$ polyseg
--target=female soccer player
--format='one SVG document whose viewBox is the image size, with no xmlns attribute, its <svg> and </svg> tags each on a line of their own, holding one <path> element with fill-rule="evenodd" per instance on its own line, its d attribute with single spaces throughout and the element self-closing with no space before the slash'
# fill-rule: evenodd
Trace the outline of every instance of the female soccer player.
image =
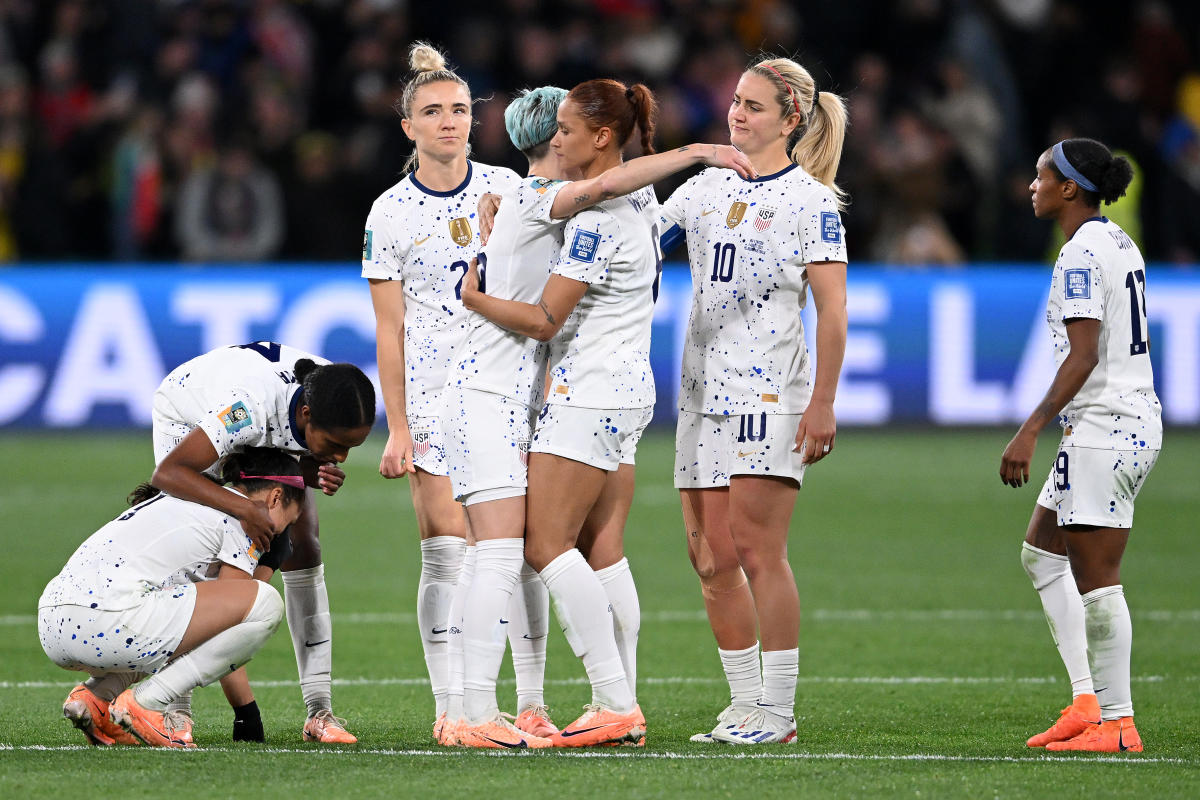
<svg viewBox="0 0 1200 800">
<path fill-rule="evenodd" d="M 464 604 L 465 722 L 447 726 L 460 745 L 479 747 L 545 746 L 557 730 L 550 721 L 540 693 L 519 697 L 515 727 L 502 720 L 495 700 L 495 683 L 504 646 L 505 609 L 520 577 L 527 596 L 530 580 L 543 587 L 535 571 L 523 571 L 526 465 L 533 420 L 544 399 L 545 347 L 524 335 L 507 331 L 479 315 L 471 316 L 468 335 L 453 359 L 446 390 L 447 461 L 455 494 L 466 506 L 477 551 L 474 573 Z M 478 259 L 486 268 L 488 297 L 533 304 L 538 300 L 562 249 L 563 218 L 603 200 L 638 189 L 686 166 L 703 161 L 750 172 L 748 160 L 731 146 L 691 145 L 669 153 L 646 156 L 607 170 L 594 178 L 567 183 L 549 143 L 558 130 L 557 111 L 567 92 L 553 86 L 525 92 L 509 105 L 504 116 L 511 141 L 529 160 L 529 177 L 505 195 L 495 230 Z M 610 473 L 602 497 L 613 494 L 613 502 L 588 515 L 596 534 L 591 553 L 604 561 L 593 563 L 617 615 L 618 642 L 631 684 L 638 623 L 637 596 L 627 561 L 623 558 L 621 536 L 632 493 L 632 463 Z M 470 309 L 480 299 L 474 271 L 463 282 L 463 303 Z M 612 481 L 619 472 L 629 480 Z"/>
<path fill-rule="evenodd" d="M 177 497 L 205 504 L 235 516 L 259 549 L 269 549 L 272 530 L 260 505 L 222 490 L 203 475 L 214 473 L 221 458 L 250 446 L 267 446 L 300 455 L 307 484 L 331 496 L 340 488 L 346 475 L 337 465 L 345 460 L 349 450 L 366 440 L 375 419 L 375 392 L 367 376 L 353 364 L 336 364 L 275 342 L 256 342 L 244 345 L 219 348 L 180 365 L 165 378 L 155 394 L 152 419 L 156 467 L 151 484 Z M 282 566 L 288 620 L 308 715 L 303 731 L 304 740 L 334 743 L 357 741 L 331 713 L 331 631 L 328 594 L 324 583 L 315 495 L 288 534 L 293 553 Z"/>
<path fill-rule="evenodd" d="M 251 577 L 261 552 L 230 513 L 157 492 L 88 537 L 38 599 L 39 636 L 45 653 L 61 668 L 90 672 L 93 678 L 75 688 L 68 699 L 66 717 L 95 744 L 136 743 L 168 747 L 193 747 L 190 716 L 167 712 L 168 705 L 197 686 L 207 685 L 248 661 L 278 626 L 284 606 L 275 588 L 254 579 L 175 583 L 172 579 L 176 571 L 203 568 Z M 273 531 L 282 531 L 297 520 L 304 506 L 305 493 L 300 464 L 283 452 L 256 447 L 225 460 L 223 477 L 232 488 L 213 487 L 256 505 Z M 135 679 L 152 675 L 133 689 L 126 689 Z"/>
<path fill-rule="evenodd" d="M 386 479 L 408 476 L 421 542 L 421 561 L 417 614 L 435 705 L 435 739 L 449 706 L 461 704 L 461 655 L 461 638 L 450 620 L 458 618 L 456 588 L 469 584 L 470 563 L 466 554 L 466 517 L 453 495 L 447 472 L 442 426 L 442 391 L 452 355 L 466 332 L 461 286 L 471 258 L 478 252 L 476 209 L 481 194 L 503 191 L 520 180 L 511 170 L 484 165 L 467 159 L 472 100 L 467 84 L 447 66 L 442 53 L 419 42 L 410 49 L 410 63 L 416 74 L 404 88 L 400 106 L 403 129 L 416 146 L 410 164 L 416 168 L 375 200 L 367 220 L 362 253 L 362 276 L 368 279 L 377 325 L 377 356 L 389 431 L 379 470 Z"/>
<path fill-rule="evenodd" d="M 474 293 L 475 270 L 464 286 L 469 307 L 505 329 L 549 343 L 550 387 L 530 445 L 525 527 L 525 560 L 539 572 L 552 597 L 569 642 L 583 661 L 593 688 L 593 701 L 580 719 L 548 738 L 559 747 L 644 741 L 645 721 L 634 697 L 614 636 L 614 622 L 604 585 L 575 546 L 612 473 L 632 470 L 636 444 L 653 411 L 654 391 L 649 362 L 649 340 L 654 286 L 661 263 L 658 253 L 657 206 L 652 190 L 645 189 L 603 202 L 572 217 L 565 227 L 561 253 L 535 304 Z M 644 151 L 651 152 L 656 113 L 654 97 L 643 84 L 627 87 L 614 80 L 591 80 L 574 87 L 557 110 L 558 132 L 550 142 L 561 169 L 591 179 L 622 163 L 621 150 L 637 126 Z"/>
<path fill-rule="evenodd" d="M 817 90 L 809 72 L 788 58 L 773 58 L 753 63 L 739 79 L 728 114 L 731 143 L 748 156 L 761 177 L 747 181 L 727 170 L 706 170 L 679 188 L 663 207 L 664 250 L 685 234 L 693 282 L 693 300 L 683 360 L 675 467 L 691 561 L 699 576 L 705 604 L 733 698 L 711 733 L 697 734 L 692 740 L 755 744 L 792 741 L 796 733 L 793 710 L 798 667 L 799 598 L 787 557 L 788 526 L 806 467 L 831 453 L 836 430 L 833 406 L 846 339 L 846 253 L 839 213 L 842 194 L 834 182 L 844 139 L 845 111 L 841 97 Z M 813 380 L 800 317 L 810 286 L 817 311 L 817 370 Z M 763 647 L 760 677 L 758 632 Z"/>
<path fill-rule="evenodd" d="M 1037 591 L 1072 685 L 1073 700 L 1053 726 L 1026 741 L 1029 747 L 1106 752 L 1142 751 L 1143 745 L 1134 724 L 1130 685 L 1131 621 L 1120 578 L 1120 565 L 1132 525 L 1135 498 L 1158 457 L 1162 442 L 1161 407 L 1153 386 L 1145 301 L 1146 267 L 1137 247 L 1119 226 L 1100 215 L 1100 205 L 1122 197 L 1133 176 L 1131 165 L 1099 142 L 1081 138 L 1062 141 L 1041 155 L 1030 189 L 1035 216 L 1056 221 L 1067 240 L 1055 262 L 1047 313 L 1058 369 L 1046 395 L 1007 446 L 1001 458 L 1000 478 L 1014 488 L 1027 483 L 1038 433 L 1056 417 L 1064 431 L 1059 452 L 1035 506 L 1022 548 L 1022 563 Z"/>
</svg>

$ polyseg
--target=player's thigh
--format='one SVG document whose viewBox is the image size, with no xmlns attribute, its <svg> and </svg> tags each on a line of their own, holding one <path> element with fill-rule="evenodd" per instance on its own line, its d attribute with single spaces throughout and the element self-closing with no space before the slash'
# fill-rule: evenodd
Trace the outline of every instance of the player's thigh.
<svg viewBox="0 0 1200 800">
<path fill-rule="evenodd" d="M 176 651 L 176 655 L 182 655 L 220 633 L 242 622 L 255 602 L 261 583 L 253 580 L 218 580 L 196 583 L 196 601 L 191 619 Z"/>
<path fill-rule="evenodd" d="M 750 559 L 756 561 L 786 559 L 788 533 L 799 487 L 792 478 L 735 475 L 731 479 L 729 494 L 729 524 L 732 537 L 744 567 Z"/>
<path fill-rule="evenodd" d="M 1121 528 L 1105 528 L 1089 526 L 1069 526 L 1064 531 L 1068 556 L 1078 589 L 1083 594 L 1107 586 L 1120 584 L 1120 566 L 1128 541 L 1130 530 Z"/>
<path fill-rule="evenodd" d="M 739 567 L 739 560 L 729 527 L 729 487 L 714 487 L 699 489 L 680 489 L 682 513 L 690 560 L 699 576 L 703 578 Z"/>
<path fill-rule="evenodd" d="M 1025 542 L 1034 547 L 1046 552 L 1062 556 L 1066 555 L 1066 543 L 1063 530 L 1058 524 L 1056 511 L 1036 503 L 1028 525 Z"/>
<path fill-rule="evenodd" d="M 432 474 L 418 467 L 415 473 L 409 476 L 410 487 L 420 538 L 426 539 L 438 536 L 451 536 L 465 538 L 467 534 L 466 517 L 461 505 L 454 499 L 452 486 L 449 476 Z"/>
<path fill-rule="evenodd" d="M 526 519 L 526 561 L 540 572 L 553 559 L 575 546 L 582 526 L 604 487 L 607 472 L 595 466 L 548 453 L 531 452 L 529 462 Z"/>
<path fill-rule="evenodd" d="M 607 473 L 602 491 L 583 524 L 578 541 L 578 546 L 594 569 L 602 569 L 616 563 L 624 556 L 623 545 L 625 526 L 632 505 L 635 487 L 635 465 L 622 462 L 617 470 Z"/>
<path fill-rule="evenodd" d="M 466 510 L 473 541 L 488 541 L 508 538 L 519 539 L 524 536 L 526 499 L 523 493 L 518 495 L 468 504 Z"/>
</svg>

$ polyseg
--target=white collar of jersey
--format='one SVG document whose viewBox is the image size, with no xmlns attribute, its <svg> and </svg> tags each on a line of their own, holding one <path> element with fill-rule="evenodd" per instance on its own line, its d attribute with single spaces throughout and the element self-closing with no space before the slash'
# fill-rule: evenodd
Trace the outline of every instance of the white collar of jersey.
<svg viewBox="0 0 1200 800">
<path fill-rule="evenodd" d="M 769 181 L 784 175 L 796 168 L 799 164 L 793 163 L 786 167 L 770 175 L 760 176 L 757 178 L 744 179 L 750 182 L 759 183 Z"/>
<path fill-rule="evenodd" d="M 1090 222 L 1096 221 L 1094 222 L 1108 223 L 1109 221 L 1107 217 L 1103 216 L 1096 216 L 1086 219 L 1072 234 L 1072 238 L 1081 230 L 1083 226 Z"/>
<path fill-rule="evenodd" d="M 426 194 L 437 197 L 450 197 L 464 190 L 471 181 L 473 170 L 473 163 L 468 159 L 466 176 L 462 183 L 453 189 L 448 191 L 438 191 L 428 188 L 417 179 L 415 169 L 409 176 L 415 187 Z"/>
</svg>

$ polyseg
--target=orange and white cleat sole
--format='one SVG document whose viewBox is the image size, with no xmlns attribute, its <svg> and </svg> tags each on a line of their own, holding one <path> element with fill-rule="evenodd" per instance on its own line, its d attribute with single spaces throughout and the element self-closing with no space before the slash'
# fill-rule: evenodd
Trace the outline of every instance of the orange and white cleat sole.
<svg viewBox="0 0 1200 800">
<path fill-rule="evenodd" d="M 64 702 L 62 710 L 64 718 L 83 733 L 91 745 L 97 746 L 128 745 L 136 745 L 140 743 L 137 739 L 122 729 L 110 719 L 108 703 L 94 694 L 82 684 L 78 684 L 70 693 Z"/>
<path fill-rule="evenodd" d="M 461 723 L 456 730 L 459 746 L 470 748 L 519 750 L 548 748 L 553 746 L 550 738 L 534 736 L 520 729 L 500 716 L 480 724 Z"/>
<path fill-rule="evenodd" d="M 1075 698 L 1072 704 L 1061 711 L 1059 719 L 1047 730 L 1028 739 L 1026 743 L 1029 748 L 1045 747 L 1054 742 L 1065 741 L 1081 734 L 1089 728 L 1098 725 L 1100 718 L 1100 708 L 1095 694 L 1084 694 Z"/>
<path fill-rule="evenodd" d="M 192 738 L 190 717 L 180 714 L 169 714 L 145 708 L 138 703 L 134 695 L 134 690 L 131 688 L 126 690 L 113 701 L 110 710 L 112 720 L 127 732 L 144 744 L 151 746 L 185 749 L 195 747 Z"/>
<path fill-rule="evenodd" d="M 345 720 L 335 717 L 329 709 L 323 709 L 307 719 L 302 731 L 303 741 L 331 744 L 350 744 L 357 743 L 357 738 L 345 729 Z"/>
<path fill-rule="evenodd" d="M 1134 725 L 1134 718 L 1131 716 L 1113 720 L 1102 721 L 1099 725 L 1093 725 L 1075 737 L 1064 741 L 1052 742 L 1046 745 L 1047 751 L 1077 751 L 1111 753 L 1136 752 L 1143 752 L 1143 743 Z"/>
<path fill-rule="evenodd" d="M 515 727 L 520 730 L 533 736 L 547 738 L 560 731 L 553 723 L 549 715 L 549 710 L 544 704 L 525 709 L 512 720 Z"/>
<path fill-rule="evenodd" d="M 585 705 L 585 713 L 578 719 L 549 738 L 554 747 L 581 747 L 602 745 L 627 744 L 636 745 L 644 741 L 646 730 L 644 717 L 639 706 L 626 713 L 620 713 L 595 704 Z"/>
</svg>

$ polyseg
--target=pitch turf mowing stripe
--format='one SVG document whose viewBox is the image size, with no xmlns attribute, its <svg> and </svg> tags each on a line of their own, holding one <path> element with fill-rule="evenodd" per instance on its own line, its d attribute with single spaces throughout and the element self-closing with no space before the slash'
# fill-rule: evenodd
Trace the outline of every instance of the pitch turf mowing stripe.
<svg viewBox="0 0 1200 800">
<path fill-rule="evenodd" d="M 901 622 L 927 623 L 932 621 L 963 622 L 1014 621 L 1044 621 L 1044 613 L 1040 610 L 995 609 L 814 609 L 801 612 L 805 622 Z M 416 613 L 396 612 L 332 613 L 332 621 L 337 624 L 416 624 Z M 1131 615 L 1135 620 L 1158 622 L 1200 622 L 1200 609 L 1181 609 L 1177 610 L 1132 610 Z M 665 610 L 644 612 L 640 618 L 643 623 L 707 622 L 704 610 Z M 32 626 L 36 624 L 35 615 L 0 615 L 0 626 Z"/>
<path fill-rule="evenodd" d="M 904 685 L 972 685 L 1027 684 L 1052 685 L 1065 682 L 1063 678 L 1030 676 L 1020 677 L 992 676 L 798 676 L 798 683 L 807 684 Z M 428 686 L 428 678 L 336 678 L 331 681 L 334 686 L 357 687 L 396 686 Z M 713 685 L 726 683 L 724 678 L 690 676 L 646 677 L 638 679 L 639 685 Z M 0 689 L 69 689 L 78 684 L 71 682 L 47 681 L 0 681 Z M 1169 676 L 1147 675 L 1130 677 L 1133 683 L 1165 683 L 1200 680 L 1200 675 Z M 298 683 L 293 680 L 254 680 L 253 685 L 257 688 L 291 688 Z M 544 684 L 561 686 L 588 685 L 588 679 L 580 678 L 546 679 Z M 516 680 L 509 678 L 501 678 L 498 685 L 514 685 Z"/>
<path fill-rule="evenodd" d="M 141 748 L 139 752 L 204 753 L 235 754 L 300 754 L 312 756 L 466 757 L 472 755 L 506 758 L 519 757 L 616 759 L 713 760 L 816 760 L 839 761 L 1009 763 L 1085 762 L 1092 763 L 1200 765 L 1200 760 L 1133 755 L 1121 756 L 1099 756 L 1088 754 L 1061 756 L 1034 754 L 1025 757 L 1009 756 L 967 756 L 927 753 L 885 755 L 842 753 L 786 752 L 730 752 L 708 753 L 661 751 L 606 751 L 555 749 L 531 751 L 497 751 L 461 749 L 430 750 L 422 749 L 359 748 L 352 745 L 334 748 L 326 746 L 309 748 L 289 748 L 267 747 L 261 748 L 205 747 L 183 750 L 171 748 Z M 129 752 L 130 748 L 97 748 L 86 745 L 12 745 L 0 743 L 0 751 L 67 752 Z"/>
</svg>

